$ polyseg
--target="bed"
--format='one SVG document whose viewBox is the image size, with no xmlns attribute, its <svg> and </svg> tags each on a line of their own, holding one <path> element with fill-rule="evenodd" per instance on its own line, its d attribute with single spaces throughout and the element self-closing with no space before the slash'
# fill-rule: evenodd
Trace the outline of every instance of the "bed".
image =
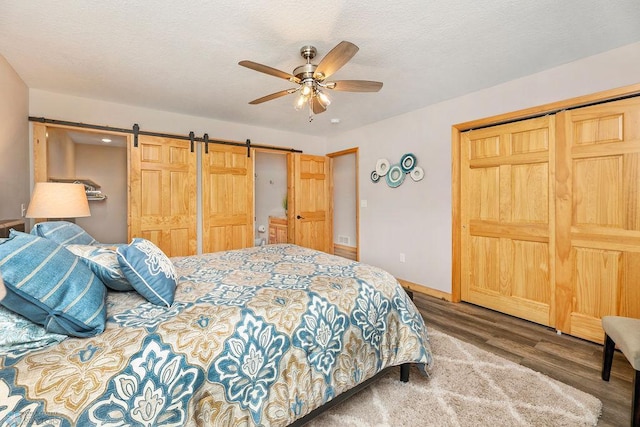
<svg viewBox="0 0 640 427">
<path fill-rule="evenodd" d="M 233 426 L 248 425 L 282 426 L 299 424 L 389 367 L 412 363 L 428 374 L 432 361 L 427 331 L 421 315 L 393 276 L 379 268 L 289 244 L 280 244 L 170 259 L 177 277 L 173 301 L 165 305 L 154 303 L 136 291 L 106 290 L 104 300 L 104 330 L 81 337 L 66 337 L 55 325 L 41 333 L 47 339 L 28 348 L 18 345 L 0 348 L 0 425 L 114 425 L 178 426 L 187 425 Z M 0 271 L 6 282 L 11 272 L 0 250 Z"/>
</svg>

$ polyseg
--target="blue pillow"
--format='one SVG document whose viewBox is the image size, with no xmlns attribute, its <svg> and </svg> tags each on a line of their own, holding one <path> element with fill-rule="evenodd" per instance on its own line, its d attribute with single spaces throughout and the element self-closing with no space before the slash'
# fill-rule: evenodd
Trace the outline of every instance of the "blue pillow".
<svg viewBox="0 0 640 427">
<path fill-rule="evenodd" d="M 174 266 L 167 256 L 156 246 L 151 242 L 142 238 L 134 238 L 129 245 L 121 246 L 117 248 L 118 261 L 124 274 L 135 290 L 150 302 L 157 305 L 171 306 L 173 302 L 177 283 L 176 279 L 177 275 Z"/>
<path fill-rule="evenodd" d="M 118 291 L 131 291 L 134 289 L 124 275 L 118 261 L 115 247 L 111 247 L 104 245 L 97 246 L 91 245 L 83 245 L 71 244 L 64 247 L 80 258 L 83 262 L 89 266 L 92 270 L 108 288 Z"/>
<path fill-rule="evenodd" d="M 106 316 L 106 288 L 100 280 L 80 259 L 63 247 L 50 240 L 11 230 L 9 239 L 0 243 L 0 270 L 8 293 L 0 304 L 36 323 L 44 326 L 48 332 L 81 337 L 94 336 L 104 331 Z"/>
<path fill-rule="evenodd" d="M 66 221 L 49 221 L 35 224 L 35 225 L 31 231 L 31 234 L 49 239 L 61 245 L 74 244 L 78 244 L 91 245 L 98 242 L 79 226 L 74 223 Z"/>
</svg>

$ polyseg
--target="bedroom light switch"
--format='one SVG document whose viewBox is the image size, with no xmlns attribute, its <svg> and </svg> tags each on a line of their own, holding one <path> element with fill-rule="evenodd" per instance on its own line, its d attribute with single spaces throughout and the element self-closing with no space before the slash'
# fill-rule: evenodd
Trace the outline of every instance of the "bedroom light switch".
<svg viewBox="0 0 640 427">
<path fill-rule="evenodd" d="M 367 206 L 367 200 L 363 199 L 362 199 L 360 203 L 360 207 L 362 208 L 366 208 Z"/>
</svg>

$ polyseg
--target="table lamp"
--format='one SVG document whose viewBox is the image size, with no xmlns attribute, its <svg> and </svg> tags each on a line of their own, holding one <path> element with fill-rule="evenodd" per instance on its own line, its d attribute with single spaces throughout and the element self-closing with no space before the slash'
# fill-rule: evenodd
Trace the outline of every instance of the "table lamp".
<svg viewBox="0 0 640 427">
<path fill-rule="evenodd" d="M 34 190 L 26 214 L 26 218 L 63 219 L 67 219 L 79 217 L 87 217 L 91 215 L 86 194 L 84 184 L 48 182 L 36 182 Z"/>
</svg>

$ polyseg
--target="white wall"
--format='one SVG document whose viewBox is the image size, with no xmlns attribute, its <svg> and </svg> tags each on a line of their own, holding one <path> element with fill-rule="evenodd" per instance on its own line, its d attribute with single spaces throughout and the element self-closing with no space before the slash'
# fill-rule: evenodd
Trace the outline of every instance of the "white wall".
<svg viewBox="0 0 640 427">
<path fill-rule="evenodd" d="M 73 96 L 35 89 L 29 89 L 29 115 L 36 117 L 108 126 L 130 130 L 136 122 L 143 131 L 166 133 L 187 136 L 191 130 L 200 137 L 206 132 L 211 139 L 217 139 L 243 142 L 248 138 L 255 144 L 293 148 L 300 150 L 308 154 L 326 154 L 326 139 L 272 129 L 181 114 Z M 201 227 L 201 212 L 198 210 L 198 236 L 202 236 Z M 202 249 L 202 243 L 199 237 L 197 246 L 198 254 Z M 196 202 L 200 206 L 200 199 Z"/>
<path fill-rule="evenodd" d="M 75 166 L 76 164 L 75 153 L 75 145 L 69 136 L 67 131 L 62 129 L 49 129 L 47 133 L 46 151 L 47 155 L 47 178 L 76 178 Z"/>
<path fill-rule="evenodd" d="M 367 200 L 368 208 L 360 208 L 360 235 L 361 261 L 385 268 L 395 276 L 445 292 L 451 292 L 451 125 L 460 123 L 640 82 L 640 42 L 630 45 L 437 104 L 364 127 L 329 139 L 327 145 L 329 151 L 336 151 L 355 146 L 359 146 L 360 199 Z M 417 156 L 418 164 L 425 169 L 425 178 L 419 182 L 407 181 L 395 190 L 381 183 L 373 184 L 368 177 L 378 158 L 386 158 L 396 163 L 405 152 L 412 152 Z M 399 253 L 405 253 L 406 263 L 399 263 Z"/>
<path fill-rule="evenodd" d="M 128 243 L 127 234 L 127 149 L 123 147 L 115 147 L 84 144 L 75 144 L 75 166 L 74 177 L 90 179 L 100 186 L 100 190 L 107 196 L 107 200 L 95 201 L 89 201 L 91 216 L 84 218 L 78 218 L 74 221 L 93 237 L 101 243 Z"/>
<path fill-rule="evenodd" d="M 28 111 L 29 105 L 28 88 L 4 57 L 0 55 L 0 219 L 17 219 L 21 217 L 21 203 L 27 208 L 30 198 L 30 184 L 28 171 L 29 167 L 29 134 Z"/>
<path fill-rule="evenodd" d="M 266 128 L 216 120 L 211 118 L 191 116 L 175 113 L 61 94 L 35 89 L 29 89 L 29 112 L 31 116 L 109 126 L 120 128 L 129 129 L 136 123 L 140 126 L 139 130 L 175 134 L 187 136 L 191 130 L 200 138 L 207 132 L 210 138 L 243 142 L 249 138 L 253 144 L 268 145 L 295 148 L 310 154 L 326 154 L 326 139 Z"/>
</svg>

